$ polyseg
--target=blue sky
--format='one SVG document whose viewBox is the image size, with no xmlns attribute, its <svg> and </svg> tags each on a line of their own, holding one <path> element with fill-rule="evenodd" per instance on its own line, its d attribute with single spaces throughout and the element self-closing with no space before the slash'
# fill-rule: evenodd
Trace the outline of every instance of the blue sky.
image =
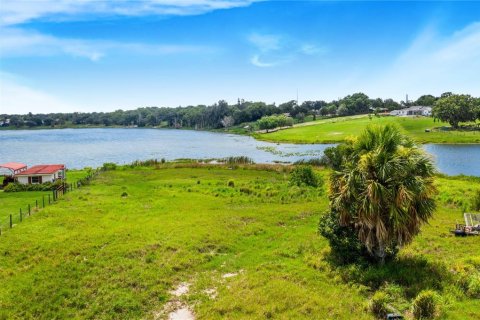
<svg viewBox="0 0 480 320">
<path fill-rule="evenodd" d="M 370 96 L 403 100 L 407 93 L 412 100 L 423 94 L 439 94 L 449 91 L 480 96 L 480 2 L 388 1 L 287 1 L 201 0 L 73 1 L 68 0 L 2 1 L 0 8 L 0 113 L 103 111 L 150 106 L 170 106 L 208 104 L 224 99 L 232 103 L 239 99 L 281 103 L 295 98 L 298 90 L 299 100 L 330 100 L 356 92 L 364 92 Z"/>
</svg>

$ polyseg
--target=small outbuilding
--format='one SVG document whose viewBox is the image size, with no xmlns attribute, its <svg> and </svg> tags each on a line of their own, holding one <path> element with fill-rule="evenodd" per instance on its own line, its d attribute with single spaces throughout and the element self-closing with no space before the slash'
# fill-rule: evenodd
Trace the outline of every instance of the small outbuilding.
<svg viewBox="0 0 480 320">
<path fill-rule="evenodd" d="M 0 164 L 0 168 L 4 168 L 9 170 L 11 171 L 13 175 L 20 173 L 23 171 L 27 170 L 27 165 L 23 164 L 24 163 L 9 162 L 8 163 L 2 164 Z"/>
<path fill-rule="evenodd" d="M 15 174 L 15 179 L 18 183 L 25 184 L 41 184 L 47 182 L 53 182 L 65 179 L 65 165 L 61 164 L 55 164 L 51 165 L 36 165 L 29 168 L 19 173 Z"/>
<path fill-rule="evenodd" d="M 4 180 L 0 179 L 2 182 L 0 186 L 0 188 L 6 187 L 5 186 L 9 183 L 11 183 L 15 181 L 15 175 L 25 171 L 27 170 L 27 165 L 20 163 L 13 162 L 9 162 L 4 164 L 0 164 L 0 169 L 6 169 L 10 171 L 10 174 L 4 174 L 3 179 Z"/>
</svg>

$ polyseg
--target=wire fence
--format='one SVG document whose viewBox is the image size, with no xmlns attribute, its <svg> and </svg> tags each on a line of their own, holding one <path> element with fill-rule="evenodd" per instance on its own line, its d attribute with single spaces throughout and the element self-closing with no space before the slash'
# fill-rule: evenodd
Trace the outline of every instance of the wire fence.
<svg viewBox="0 0 480 320">
<path fill-rule="evenodd" d="M 10 213 L 7 217 L 0 220 L 0 236 L 10 229 L 14 228 L 18 224 L 22 222 L 41 210 L 42 209 L 57 202 L 62 197 L 66 194 L 89 184 L 93 178 L 94 178 L 99 174 L 100 170 L 95 170 L 87 175 L 83 178 L 71 183 L 64 182 L 57 188 L 44 195 L 40 199 L 36 199 L 34 203 L 29 203 L 24 207 L 15 212 Z"/>
</svg>

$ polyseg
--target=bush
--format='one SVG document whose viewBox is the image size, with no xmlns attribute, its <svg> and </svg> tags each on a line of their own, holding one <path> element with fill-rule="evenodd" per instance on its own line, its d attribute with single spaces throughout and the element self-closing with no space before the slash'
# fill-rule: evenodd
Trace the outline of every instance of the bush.
<svg viewBox="0 0 480 320">
<path fill-rule="evenodd" d="M 116 170 L 117 166 L 117 164 L 110 162 L 106 163 L 104 163 L 102 167 L 102 170 L 106 171 L 111 170 Z"/>
<path fill-rule="evenodd" d="M 230 187 L 234 187 L 235 185 L 234 180 L 229 180 L 228 183 L 229 188 Z"/>
<path fill-rule="evenodd" d="M 360 259 L 360 257 L 366 254 L 366 249 L 359 240 L 354 228 L 340 225 L 338 212 L 330 211 L 324 214 L 320 219 L 318 229 L 320 234 L 328 240 L 333 253 L 338 260 L 343 263 L 347 263 L 354 262 Z"/>
<path fill-rule="evenodd" d="M 290 175 L 290 185 L 303 186 L 303 185 L 308 186 L 317 187 L 322 186 L 323 182 L 320 177 L 316 175 L 311 166 L 296 166 L 292 171 Z"/>
<path fill-rule="evenodd" d="M 359 239 L 356 230 L 353 225 L 349 226 L 341 226 L 340 221 L 339 214 L 333 210 L 325 213 L 320 219 L 318 227 L 318 232 L 328 240 L 333 254 L 338 261 L 343 264 L 358 262 L 364 258 L 368 261 L 372 259 L 366 247 Z M 393 243 L 386 248 L 386 261 L 392 260 L 398 252 L 398 247 Z"/>
<path fill-rule="evenodd" d="M 413 302 L 412 307 L 412 312 L 415 319 L 434 319 L 438 312 L 438 298 L 437 294 L 433 291 L 429 290 L 425 290 L 420 292 L 417 296 Z"/>
<path fill-rule="evenodd" d="M 480 273 L 479 275 L 478 273 L 471 276 L 468 282 L 467 295 L 474 298 L 480 298 Z"/>
<path fill-rule="evenodd" d="M 47 182 L 40 184 L 26 184 L 14 183 L 10 183 L 4 188 L 4 192 L 13 192 L 34 191 L 49 191 L 57 189 L 61 184 L 62 186 L 62 181 L 58 180 L 53 183 L 51 182 Z"/>
<path fill-rule="evenodd" d="M 254 164 L 254 160 L 246 156 L 236 156 L 234 157 L 229 157 L 222 159 L 221 160 L 221 161 L 226 163 L 227 164 Z"/>
<path fill-rule="evenodd" d="M 388 305 L 389 299 L 388 295 L 385 293 L 381 291 L 377 291 L 373 296 L 370 301 L 369 306 L 369 310 L 378 318 L 385 318 L 389 311 Z"/>
<path fill-rule="evenodd" d="M 475 211 L 480 211 L 480 190 L 477 190 L 472 200 L 472 209 Z"/>
<path fill-rule="evenodd" d="M 293 119 L 284 115 L 273 115 L 269 116 L 265 116 L 258 120 L 257 119 L 257 124 L 259 128 L 263 130 L 264 129 L 268 130 L 269 129 L 273 129 L 277 127 L 292 126 L 293 124 Z"/>
<path fill-rule="evenodd" d="M 294 163 L 296 165 L 301 165 L 320 166 L 325 166 L 327 165 L 326 161 L 323 156 L 322 158 L 317 158 L 307 159 L 309 160 L 303 159 L 299 160 Z"/>
<path fill-rule="evenodd" d="M 252 190 L 246 187 L 242 187 L 241 189 L 240 187 L 240 192 L 244 193 L 249 195 L 253 193 Z"/>
</svg>

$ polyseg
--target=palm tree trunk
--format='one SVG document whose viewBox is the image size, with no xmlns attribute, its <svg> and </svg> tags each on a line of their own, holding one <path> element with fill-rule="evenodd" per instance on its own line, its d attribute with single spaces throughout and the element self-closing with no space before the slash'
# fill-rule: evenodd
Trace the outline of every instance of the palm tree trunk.
<svg viewBox="0 0 480 320">
<path fill-rule="evenodd" d="M 384 265 L 385 263 L 385 259 L 386 255 L 385 248 L 384 244 L 379 243 L 377 247 L 376 249 L 375 247 L 374 253 L 375 257 L 380 264 L 380 265 Z"/>
</svg>

